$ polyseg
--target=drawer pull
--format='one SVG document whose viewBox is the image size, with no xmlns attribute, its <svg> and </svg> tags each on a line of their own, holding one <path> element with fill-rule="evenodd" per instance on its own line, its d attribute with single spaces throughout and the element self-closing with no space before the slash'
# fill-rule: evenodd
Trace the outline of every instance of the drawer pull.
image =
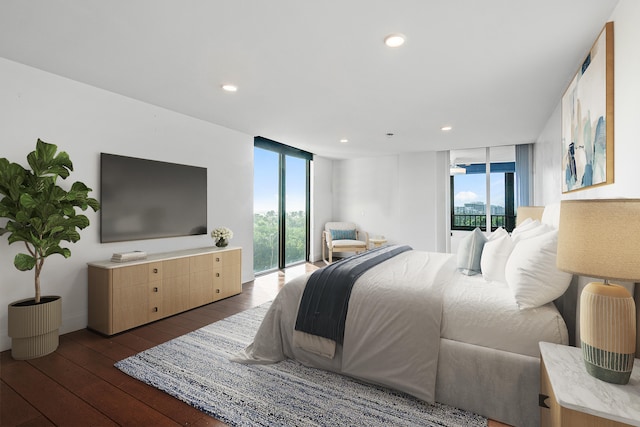
<svg viewBox="0 0 640 427">
<path fill-rule="evenodd" d="M 216 293 L 220 293 L 220 289 L 216 289 Z"/>
<path fill-rule="evenodd" d="M 220 273 L 216 273 L 216 277 L 220 277 Z"/>
<path fill-rule="evenodd" d="M 158 292 L 158 287 L 154 287 L 153 290 L 153 292 Z"/>
<path fill-rule="evenodd" d="M 543 394 L 539 394 L 539 407 L 548 409 L 551 408 L 547 405 L 546 400 L 549 399 L 549 396 Z"/>
<path fill-rule="evenodd" d="M 154 312 L 158 312 L 158 307 L 155 307 L 151 310 Z"/>
<path fill-rule="evenodd" d="M 156 268 L 154 268 L 153 271 L 153 273 L 158 273 L 158 269 Z"/>
<path fill-rule="evenodd" d="M 218 257 L 216 257 L 216 262 L 220 262 L 220 258 Z"/>
</svg>

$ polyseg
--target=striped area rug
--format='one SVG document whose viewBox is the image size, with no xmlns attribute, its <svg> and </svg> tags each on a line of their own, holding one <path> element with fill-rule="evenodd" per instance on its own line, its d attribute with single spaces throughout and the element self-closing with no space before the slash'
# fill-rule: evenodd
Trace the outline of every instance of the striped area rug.
<svg viewBox="0 0 640 427">
<path fill-rule="evenodd" d="M 118 362 L 114 365 L 127 374 L 183 401 L 232 426 L 487 426 L 486 418 L 440 404 L 428 404 L 412 397 L 392 390 L 362 383 L 347 377 L 307 367 L 290 360 L 271 365 L 244 365 L 231 362 L 227 359 L 250 343 L 269 306 L 268 303 L 217 322 Z"/>
</svg>

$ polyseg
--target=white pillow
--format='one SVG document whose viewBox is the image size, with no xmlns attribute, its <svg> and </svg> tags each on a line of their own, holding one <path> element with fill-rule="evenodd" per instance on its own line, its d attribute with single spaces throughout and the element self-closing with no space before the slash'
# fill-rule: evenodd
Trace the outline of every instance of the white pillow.
<svg viewBox="0 0 640 427">
<path fill-rule="evenodd" d="M 505 272 L 505 267 L 508 259 L 514 247 L 510 236 L 504 229 L 500 228 L 490 235 L 490 239 L 484 244 L 481 260 L 481 269 L 483 277 L 486 281 L 494 281 L 506 283 Z"/>
<path fill-rule="evenodd" d="M 549 225 L 557 229 L 559 228 L 560 213 L 561 203 L 559 202 L 555 202 L 545 206 L 541 219 L 541 223 Z"/>
<path fill-rule="evenodd" d="M 521 225 L 515 228 L 512 232 L 511 237 L 514 244 L 520 241 L 541 235 L 553 230 L 553 229 L 550 225 L 544 224 L 537 220 L 533 220 L 529 222 L 525 220 Z"/>
<path fill-rule="evenodd" d="M 496 230 L 491 233 L 487 239 L 487 241 L 497 240 L 498 239 L 504 236 L 510 234 L 502 227 L 498 227 Z"/>
<path fill-rule="evenodd" d="M 514 231 L 520 229 L 525 228 L 535 221 L 533 218 L 529 217 L 528 217 L 522 221 L 514 230 Z"/>
<path fill-rule="evenodd" d="M 487 239 L 479 228 L 475 228 L 472 232 L 463 238 L 458 249 L 457 260 L 457 267 L 462 273 L 470 276 L 481 273 L 481 267 L 480 265 L 483 247 Z"/>
<path fill-rule="evenodd" d="M 523 240 L 516 244 L 505 266 L 505 275 L 506 281 L 513 294 L 519 309 L 533 308 L 541 306 L 554 300 L 563 294 L 569 286 L 572 274 L 561 271 L 556 268 L 557 238 L 557 231 L 553 230 L 542 235 Z"/>
</svg>

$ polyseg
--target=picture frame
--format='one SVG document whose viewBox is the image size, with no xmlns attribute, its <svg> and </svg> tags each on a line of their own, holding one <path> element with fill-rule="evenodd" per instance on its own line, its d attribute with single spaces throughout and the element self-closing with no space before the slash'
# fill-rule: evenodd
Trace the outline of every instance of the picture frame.
<svg viewBox="0 0 640 427">
<path fill-rule="evenodd" d="M 607 22 L 562 97 L 561 107 L 562 115 L 562 193 L 566 193 L 614 183 L 614 43 L 613 22 Z"/>
</svg>

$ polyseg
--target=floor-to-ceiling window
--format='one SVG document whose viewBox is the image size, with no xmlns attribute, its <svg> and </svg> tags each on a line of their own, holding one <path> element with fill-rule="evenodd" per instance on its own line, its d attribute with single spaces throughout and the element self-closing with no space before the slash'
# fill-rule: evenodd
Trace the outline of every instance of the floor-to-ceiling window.
<svg viewBox="0 0 640 427">
<path fill-rule="evenodd" d="M 254 272 L 259 273 L 287 266 L 308 260 L 309 248 L 309 172 L 312 154 L 257 136 L 254 141 Z"/>
<path fill-rule="evenodd" d="M 278 267 L 279 247 L 279 202 L 278 198 L 279 190 L 279 153 L 254 147 L 254 272 L 267 271 Z"/>
</svg>

